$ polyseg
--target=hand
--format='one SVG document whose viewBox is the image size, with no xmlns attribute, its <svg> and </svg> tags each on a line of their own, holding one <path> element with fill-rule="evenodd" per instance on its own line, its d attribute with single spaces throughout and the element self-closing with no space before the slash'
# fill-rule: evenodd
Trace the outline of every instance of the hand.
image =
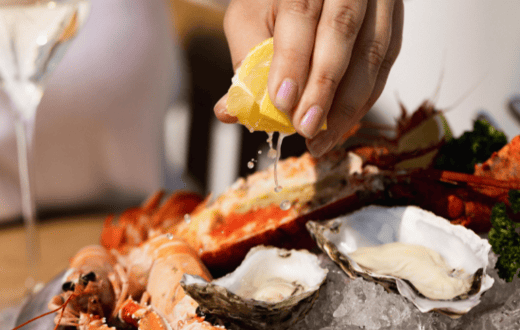
<svg viewBox="0 0 520 330">
<path fill-rule="evenodd" d="M 315 156 L 320 156 L 334 147 L 344 134 L 363 117 L 379 97 L 382 92 L 391 68 L 399 53 L 401 47 L 404 11 L 403 0 L 232 0 L 225 15 L 224 28 L 231 54 L 233 65 L 236 70 L 251 48 L 269 37 L 274 36 L 274 53 L 268 80 L 268 91 L 276 107 L 288 115 L 298 133 L 305 137 L 310 152 Z M 215 105 L 215 114 L 222 122 L 236 122 L 235 118 L 226 113 L 226 95 Z M 319 130 L 326 118 L 328 130 Z"/>
</svg>

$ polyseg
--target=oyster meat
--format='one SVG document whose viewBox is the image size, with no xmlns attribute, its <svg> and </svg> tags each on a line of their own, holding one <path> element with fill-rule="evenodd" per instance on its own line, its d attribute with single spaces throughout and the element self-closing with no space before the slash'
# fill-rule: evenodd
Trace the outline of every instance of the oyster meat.
<svg viewBox="0 0 520 330">
<path fill-rule="evenodd" d="M 219 279 L 209 282 L 200 277 L 186 274 L 180 283 L 188 295 L 198 302 L 200 311 L 209 319 L 213 318 L 224 324 L 226 328 L 237 329 L 286 329 L 305 316 L 318 296 L 319 287 L 324 283 L 328 270 L 320 267 L 317 256 L 305 250 L 287 250 L 271 247 L 259 246 L 251 249 L 242 263 L 235 271 Z"/>
<path fill-rule="evenodd" d="M 493 285 L 493 279 L 485 273 L 488 263 L 489 243 L 465 227 L 450 224 L 447 220 L 414 206 L 402 207 L 393 207 L 369 206 L 351 214 L 321 223 L 309 221 L 306 226 L 320 248 L 326 253 L 351 277 L 361 276 L 384 286 L 389 292 L 397 292 L 409 299 L 423 312 L 435 310 L 455 318 L 466 313 L 480 302 L 480 296 Z"/>
<path fill-rule="evenodd" d="M 396 242 L 371 247 L 360 247 L 349 256 L 361 267 L 373 273 L 393 276 L 410 281 L 419 292 L 428 298 L 437 299 L 452 299 L 469 291 L 474 278 L 462 270 L 457 271 L 448 266 L 443 258 L 436 251 L 420 245 L 414 245 Z"/>
</svg>

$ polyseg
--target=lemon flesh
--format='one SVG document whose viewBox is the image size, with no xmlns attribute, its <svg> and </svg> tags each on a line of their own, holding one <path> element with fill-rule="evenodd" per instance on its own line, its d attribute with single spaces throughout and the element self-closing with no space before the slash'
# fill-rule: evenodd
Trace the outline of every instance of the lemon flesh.
<svg viewBox="0 0 520 330">
<path fill-rule="evenodd" d="M 269 71 L 273 56 L 273 39 L 269 38 L 256 46 L 250 51 L 236 72 L 232 80 L 232 84 L 228 92 L 227 109 L 229 114 L 238 118 L 238 121 L 252 131 L 278 132 L 288 134 L 293 134 L 295 130 L 288 116 L 276 108 L 272 102 L 267 90 L 267 84 Z"/>
</svg>

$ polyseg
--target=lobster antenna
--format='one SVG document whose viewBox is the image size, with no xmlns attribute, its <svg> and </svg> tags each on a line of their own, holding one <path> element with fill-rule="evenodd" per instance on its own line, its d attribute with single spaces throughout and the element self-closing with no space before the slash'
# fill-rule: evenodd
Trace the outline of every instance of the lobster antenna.
<svg viewBox="0 0 520 330">
<path fill-rule="evenodd" d="M 58 311 L 61 309 L 61 312 L 59 320 L 54 329 L 55 330 L 57 329 L 60 324 L 63 313 L 66 306 L 74 295 L 75 294 L 71 294 L 67 300 L 59 307 L 53 310 L 40 315 L 35 317 L 24 323 L 12 329 L 13 330 L 17 330 L 32 322 L 36 321 L 36 320 Z"/>
<path fill-rule="evenodd" d="M 401 99 L 399 93 L 399 92 L 397 89 L 394 93 L 394 95 L 398 103 L 401 103 Z"/>
<path fill-rule="evenodd" d="M 56 311 L 60 309 L 61 308 L 60 316 L 59 317 L 58 322 L 57 322 L 55 327 L 54 330 L 57 330 L 61 322 L 65 309 L 67 305 L 70 301 L 72 298 L 72 297 L 76 296 L 73 292 L 67 299 L 63 304 L 63 305 L 59 307 Z"/>
<path fill-rule="evenodd" d="M 440 93 L 440 91 L 444 77 L 445 70 L 446 64 L 446 52 L 445 50 L 443 56 L 442 61 L 441 70 L 438 82 L 433 95 L 431 98 L 432 103 L 435 104 L 437 103 Z"/>
<path fill-rule="evenodd" d="M 458 106 L 475 91 L 478 87 L 484 80 L 486 78 L 487 74 L 486 74 L 480 79 L 464 93 L 463 93 L 461 97 L 454 102 L 451 106 L 442 110 L 442 112 L 446 112 L 451 110 L 457 107 Z"/>
<path fill-rule="evenodd" d="M 395 94 L 395 96 L 396 100 L 399 105 L 400 109 L 400 114 L 401 118 L 404 118 L 406 115 L 406 109 L 400 97 L 399 93 L 400 92 L 396 90 L 394 94 Z"/>
</svg>

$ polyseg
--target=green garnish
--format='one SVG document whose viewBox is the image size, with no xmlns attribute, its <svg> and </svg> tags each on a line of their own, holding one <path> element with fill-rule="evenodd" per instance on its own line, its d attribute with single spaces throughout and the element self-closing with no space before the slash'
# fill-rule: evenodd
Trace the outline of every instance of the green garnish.
<svg viewBox="0 0 520 330">
<path fill-rule="evenodd" d="M 492 208 L 491 221 L 492 227 L 489 233 L 488 239 L 492 246 L 493 252 L 499 256 L 495 267 L 498 271 L 499 277 L 511 283 L 520 266 L 520 235 L 516 232 L 516 228 L 520 227 L 520 224 L 513 222 L 508 216 L 506 210 L 506 205 L 503 203 L 498 203 Z M 510 190 L 508 195 L 512 210 L 515 214 L 520 212 L 520 190 Z"/>
<path fill-rule="evenodd" d="M 446 170 L 474 174 L 474 164 L 485 162 L 491 156 L 493 152 L 497 151 L 507 144 L 507 139 L 504 133 L 495 128 L 485 120 L 475 120 L 473 131 L 464 133 L 461 137 L 449 140 L 446 144 L 441 147 L 435 161 L 435 168 L 442 170 Z"/>
<path fill-rule="evenodd" d="M 509 193 L 509 202 L 511 203 L 511 207 L 513 210 L 513 211 L 515 214 L 520 212 L 520 190 L 510 190 Z"/>
</svg>

